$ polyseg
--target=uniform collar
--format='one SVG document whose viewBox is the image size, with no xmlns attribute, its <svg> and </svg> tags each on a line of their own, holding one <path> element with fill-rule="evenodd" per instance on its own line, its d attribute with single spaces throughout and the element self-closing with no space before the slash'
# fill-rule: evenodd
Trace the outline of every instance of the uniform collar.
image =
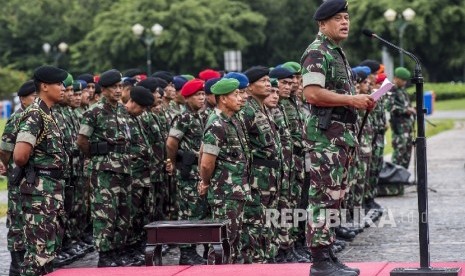
<svg viewBox="0 0 465 276">
<path fill-rule="evenodd" d="M 328 45 L 327 45 L 329 49 L 336 49 L 341 47 L 337 44 L 331 39 L 320 31 L 317 36 L 318 39 L 322 41 L 327 41 L 328 43 Z"/>
<path fill-rule="evenodd" d="M 37 99 L 36 97 L 36 101 L 40 109 L 41 109 L 48 115 L 52 114 L 50 109 L 44 101 L 38 97 Z"/>
</svg>

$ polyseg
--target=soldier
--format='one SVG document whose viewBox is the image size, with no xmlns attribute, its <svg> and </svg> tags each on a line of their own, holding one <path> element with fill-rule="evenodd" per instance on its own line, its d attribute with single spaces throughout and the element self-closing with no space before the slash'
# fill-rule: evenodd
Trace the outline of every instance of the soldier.
<svg viewBox="0 0 465 276">
<path fill-rule="evenodd" d="M 248 96 L 249 96 L 247 92 L 247 88 L 249 84 L 249 81 L 246 75 L 243 74 L 238 72 L 230 72 L 223 77 L 228 78 L 233 78 L 238 80 L 239 82 L 239 91 L 241 108 L 243 108 L 245 105 L 247 101 Z M 238 115 L 241 113 L 237 113 L 234 115 Z"/>
<path fill-rule="evenodd" d="M 67 169 L 68 158 L 63 145 L 62 134 L 54 119 L 51 107 L 63 99 L 64 91 L 63 82 L 68 75 L 66 71 L 50 66 L 41 66 L 35 70 L 33 79 L 39 97 L 23 112 L 19 123 L 17 138 L 13 153 L 13 159 L 16 165 L 24 171 L 25 177 L 13 185 L 19 185 L 21 196 L 20 198 L 24 217 L 24 235 L 26 251 L 21 268 L 21 275 L 43 275 L 53 271 L 52 262 L 60 248 L 63 235 L 63 222 L 64 208 L 63 200 L 65 183 L 62 178 L 62 172 Z"/>
<path fill-rule="evenodd" d="M 204 109 L 207 115 L 208 116 L 213 109 L 214 111 L 214 109 L 216 105 L 215 95 L 208 89 L 205 90 L 206 98 Z M 221 74 L 217 71 L 210 69 L 206 69 L 198 73 L 200 79 L 204 80 L 206 84 L 209 80 L 214 79 L 218 80 L 221 78 Z"/>
<path fill-rule="evenodd" d="M 87 169 L 90 175 L 91 197 L 91 210 L 93 222 L 93 235 L 95 247 L 99 253 L 98 267 L 129 265 L 130 261 L 122 254 L 129 234 L 130 220 L 130 197 L 131 189 L 129 144 L 130 140 L 130 133 L 127 113 L 120 101 L 122 87 L 120 71 L 113 69 L 102 73 L 98 82 L 102 88 L 103 98 L 84 113 L 81 122 L 77 143 L 80 149 L 86 156 L 90 156 L 90 161 Z"/>
<path fill-rule="evenodd" d="M 302 58 L 304 96 L 311 105 L 311 114 L 307 122 L 307 137 L 310 149 L 309 153 L 311 164 L 311 180 L 309 192 L 307 243 L 311 250 L 313 264 L 310 271 L 310 275 L 343 275 L 350 276 L 359 274 L 359 270 L 347 267 L 338 260 L 331 247 L 335 240 L 335 234 L 326 215 L 338 217 L 341 203 L 348 188 L 347 172 L 350 161 L 349 153 L 357 146 L 356 133 L 356 122 L 357 118 L 356 109 L 372 109 L 375 101 L 368 95 L 355 95 L 352 73 L 345 55 L 339 44 L 348 37 L 349 29 L 349 17 L 347 0 L 327 0 L 320 5 L 314 15 L 314 19 L 318 22 L 319 32 L 315 40 L 309 45 Z"/>
<path fill-rule="evenodd" d="M 186 111 L 174 118 L 166 144 L 167 154 L 167 169 L 170 174 L 176 173 L 177 182 L 178 182 L 177 190 L 178 218 L 184 220 L 200 219 L 206 216 L 206 210 L 205 201 L 198 196 L 197 185 L 199 180 L 198 169 L 198 158 L 202 136 L 206 121 L 205 113 L 201 112 L 205 99 L 204 80 L 194 79 L 186 83 L 182 89 L 182 94 L 186 100 Z M 188 246 L 184 245 L 180 246 L 181 254 L 179 264 L 206 264 L 205 260 L 196 253 L 195 246 Z"/>
<path fill-rule="evenodd" d="M 205 88 L 206 100 L 203 109 L 207 117 L 209 117 L 210 113 L 215 109 L 216 103 L 216 98 L 215 94 L 212 93 L 211 88 L 212 86 L 218 82 L 221 78 L 211 78 L 205 82 Z"/>
<path fill-rule="evenodd" d="M 13 185 L 9 178 L 7 187 L 8 193 L 8 205 L 6 226 L 8 227 L 7 240 L 7 247 L 11 255 L 11 259 L 9 275 L 16 276 L 20 276 L 20 265 L 24 259 L 25 250 L 23 229 L 24 223 L 20 198 L 20 190 L 19 185 Z M 3 164 L 7 169 L 6 175 L 11 176 L 16 166 L 11 156 L 13 152 L 18 131 L 18 124 L 24 110 L 33 103 L 37 95 L 33 80 L 29 80 L 20 87 L 17 93 L 21 103 L 21 107 L 13 113 L 6 123 L 2 136 L 0 146 L 0 158 Z"/>
<path fill-rule="evenodd" d="M 87 85 L 86 86 L 84 93 L 83 91 L 84 97 L 86 97 L 87 92 L 88 94 L 88 104 L 89 106 L 97 102 L 99 98 L 95 98 L 96 83 L 95 82 L 94 77 L 92 74 L 88 73 L 80 75 L 75 79 L 85 81 Z"/>
<path fill-rule="evenodd" d="M 393 146 L 392 162 L 402 166 L 407 169 L 410 163 L 413 141 L 413 137 L 412 135 L 416 112 L 412 106 L 408 95 L 405 89 L 407 82 L 411 78 L 411 74 L 405 67 L 399 67 L 395 69 L 393 82 L 394 86 L 389 94 L 389 101 L 386 109 L 390 112 L 390 122 L 392 130 L 392 148 Z"/>
<path fill-rule="evenodd" d="M 277 131 L 277 127 L 273 121 L 272 116 L 266 108 L 263 102 L 270 93 L 271 88 L 268 68 L 261 66 L 254 66 L 244 72 L 250 83 L 248 89 L 250 95 L 245 106 L 241 110 L 240 114 L 249 143 L 252 159 L 250 178 L 252 201 L 246 203 L 244 210 L 244 214 L 242 240 L 242 253 L 245 263 L 258 263 L 273 262 L 277 249 L 272 242 L 274 235 L 271 223 L 266 223 L 265 218 L 265 213 L 266 209 L 276 208 L 277 193 L 280 186 L 280 168 L 281 164 L 279 135 Z"/>
<path fill-rule="evenodd" d="M 223 78 L 212 86 L 212 92 L 217 98 L 217 107 L 212 112 L 206 125 L 200 155 L 200 173 L 201 179 L 198 185 L 199 193 L 202 197 L 208 192 L 208 201 L 212 209 L 212 219 L 230 219 L 231 223 L 228 226 L 228 235 L 231 248 L 231 256 L 230 263 L 237 263 L 241 248 L 240 237 L 245 201 L 251 199 L 248 178 L 249 161 L 246 155 L 246 143 L 245 136 L 239 124 L 233 116 L 241 108 L 238 91 L 239 83 L 236 79 Z"/>
<path fill-rule="evenodd" d="M 142 86 L 130 87 L 130 97 L 125 106 L 130 115 L 129 120 L 129 124 L 131 132 L 131 144 L 130 148 L 131 158 L 131 175 L 132 179 L 131 188 L 131 235 L 129 239 L 126 254 L 135 260 L 132 265 L 141 265 L 145 263 L 143 253 L 145 248 L 144 243 L 146 239 L 143 227 L 153 220 L 154 212 L 154 187 L 153 182 L 155 171 L 153 168 L 156 166 L 155 162 L 154 153 L 148 137 L 148 133 L 142 121 L 142 115 L 147 109 L 153 105 L 154 99 L 152 92 Z"/>
</svg>

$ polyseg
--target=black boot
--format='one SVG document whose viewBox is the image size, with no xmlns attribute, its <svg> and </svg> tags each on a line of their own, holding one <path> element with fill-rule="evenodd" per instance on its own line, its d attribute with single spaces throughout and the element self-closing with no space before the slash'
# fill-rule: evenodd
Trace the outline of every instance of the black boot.
<svg viewBox="0 0 465 276">
<path fill-rule="evenodd" d="M 10 265 L 9 276 L 19 276 L 20 274 L 20 270 L 21 264 L 24 260 L 25 251 L 11 251 L 11 261 Z"/>
<path fill-rule="evenodd" d="M 329 251 L 330 253 L 329 247 L 324 247 L 322 248 L 312 248 L 311 253 L 312 251 L 313 264 L 310 270 L 310 276 L 357 276 L 358 274 L 353 271 L 348 271 L 342 268 L 337 266 L 332 260 Z"/>
<path fill-rule="evenodd" d="M 192 246 L 187 248 L 180 248 L 180 257 L 179 264 L 182 265 L 193 265 L 206 264 L 206 260 L 201 257 Z"/>
<path fill-rule="evenodd" d="M 360 274 L 360 270 L 357 268 L 352 268 L 347 266 L 341 262 L 339 260 L 336 256 L 333 250 L 330 247 L 329 252 L 329 254 L 332 260 L 335 265 L 336 266 L 343 269 L 347 271 L 351 271 L 355 272 L 358 276 Z"/>
<path fill-rule="evenodd" d="M 108 252 L 99 252 L 99 258 L 98 262 L 97 267 L 116 267 L 118 266 L 114 259 L 113 255 L 111 251 L 106 251 Z"/>
</svg>

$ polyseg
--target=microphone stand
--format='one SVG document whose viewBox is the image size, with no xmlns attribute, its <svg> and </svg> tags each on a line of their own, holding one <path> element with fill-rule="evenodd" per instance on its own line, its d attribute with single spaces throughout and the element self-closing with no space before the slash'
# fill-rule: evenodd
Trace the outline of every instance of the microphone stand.
<svg viewBox="0 0 465 276">
<path fill-rule="evenodd" d="M 431 275 L 442 275 L 458 276 L 462 268 L 432 268 L 430 265 L 429 240 L 428 208 L 427 165 L 425 126 L 424 115 L 426 111 L 423 107 L 423 81 L 422 70 L 418 58 L 411 53 L 395 45 L 373 33 L 367 30 L 362 31 L 365 35 L 374 37 L 388 45 L 404 53 L 413 59 L 416 62 L 414 74 L 412 81 L 416 86 L 416 100 L 417 122 L 417 136 L 415 141 L 416 149 L 416 172 L 418 179 L 418 203 L 419 225 L 420 268 L 394 268 L 390 273 L 391 276 L 406 275 L 414 276 Z"/>
</svg>

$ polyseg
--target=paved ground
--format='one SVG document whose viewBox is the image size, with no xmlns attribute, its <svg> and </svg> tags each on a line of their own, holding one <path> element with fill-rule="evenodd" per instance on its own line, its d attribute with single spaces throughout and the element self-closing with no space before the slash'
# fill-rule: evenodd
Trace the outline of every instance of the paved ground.
<svg viewBox="0 0 465 276">
<path fill-rule="evenodd" d="M 429 201 L 430 239 L 430 251 L 431 261 L 465 261 L 465 221 L 463 213 L 463 200 L 465 193 L 463 186 L 465 179 L 465 121 L 458 121 L 454 130 L 444 132 L 427 140 Z M 384 197 L 376 200 L 388 210 L 382 218 L 386 223 L 385 227 L 371 227 L 359 235 L 340 255 L 343 260 L 352 262 L 385 261 L 419 261 L 417 197 L 416 188 L 412 186 L 407 188 L 404 197 Z M 9 253 L 6 249 L 6 233 L 5 220 L 3 217 L 0 221 L 0 275 L 7 275 L 10 258 Z M 96 267 L 97 254 L 93 253 L 72 264 L 68 267 Z M 453 113 L 436 112 L 435 116 L 430 116 L 427 118 L 465 118 L 465 112 Z M 174 250 L 163 259 L 165 264 L 176 264 L 179 252 L 178 250 Z M 4 202 L 5 195 L 0 193 L 0 202 Z M 415 167 L 411 164 L 412 173 Z"/>
</svg>

